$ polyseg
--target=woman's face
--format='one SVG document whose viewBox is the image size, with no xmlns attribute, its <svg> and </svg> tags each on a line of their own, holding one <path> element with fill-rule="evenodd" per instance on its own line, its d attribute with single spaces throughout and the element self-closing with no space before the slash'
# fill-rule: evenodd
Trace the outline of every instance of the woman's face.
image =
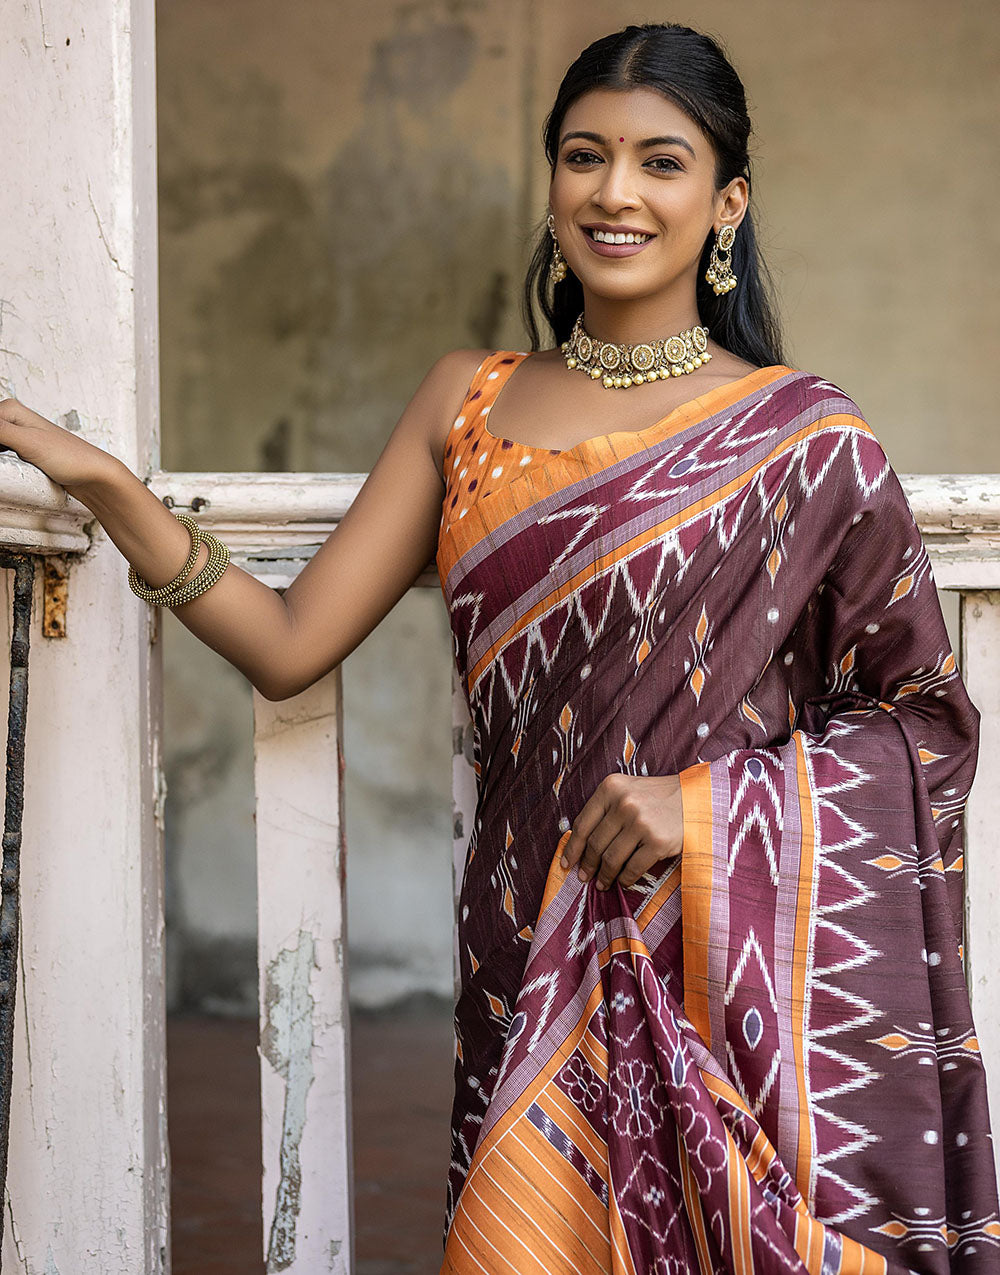
<svg viewBox="0 0 1000 1275">
<path fill-rule="evenodd" d="M 737 227 L 746 209 L 746 181 L 738 177 L 720 192 L 715 189 L 715 152 L 710 140 L 686 113 L 655 89 L 639 88 L 625 90 L 593 89 L 576 100 L 564 116 L 549 194 L 560 250 L 585 289 L 608 299 L 629 300 L 667 291 L 693 298 L 697 271 L 706 237 L 727 221 Z M 593 237 L 598 227 L 609 233 L 641 232 L 649 237 L 642 246 L 629 244 L 609 249 Z"/>
</svg>

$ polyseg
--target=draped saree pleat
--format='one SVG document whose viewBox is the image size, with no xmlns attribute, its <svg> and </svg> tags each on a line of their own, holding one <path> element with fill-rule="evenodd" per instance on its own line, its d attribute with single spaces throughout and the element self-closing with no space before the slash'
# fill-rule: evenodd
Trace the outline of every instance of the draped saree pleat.
<svg viewBox="0 0 1000 1275">
<path fill-rule="evenodd" d="M 448 439 L 437 563 L 472 724 L 478 796 L 458 907 L 461 993 L 456 1008 L 456 1079 L 443 1272 L 726 1273 L 1000 1271 L 1000 1229 L 985 1085 L 962 969 L 963 811 L 977 760 L 979 714 L 965 691 L 939 607 L 931 566 L 897 477 L 855 403 L 827 380 L 779 365 L 702 395 L 642 431 L 610 433 L 561 451 L 534 448 L 489 433 L 491 404 L 526 354 L 496 350 L 478 368 Z M 684 850 L 630 887 L 598 891 L 558 865 L 572 820 L 606 774 L 680 775 Z"/>
</svg>

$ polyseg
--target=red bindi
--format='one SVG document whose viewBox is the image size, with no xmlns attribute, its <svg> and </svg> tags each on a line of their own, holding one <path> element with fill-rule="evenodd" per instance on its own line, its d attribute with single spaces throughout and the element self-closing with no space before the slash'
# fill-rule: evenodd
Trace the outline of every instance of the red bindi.
<svg viewBox="0 0 1000 1275">
<path fill-rule="evenodd" d="M 624 137 L 620 137 L 620 142 L 624 142 Z"/>
</svg>

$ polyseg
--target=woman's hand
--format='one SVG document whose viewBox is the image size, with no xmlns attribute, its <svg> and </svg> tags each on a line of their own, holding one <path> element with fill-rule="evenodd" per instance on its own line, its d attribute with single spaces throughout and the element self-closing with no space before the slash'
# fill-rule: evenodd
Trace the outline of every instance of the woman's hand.
<svg viewBox="0 0 1000 1275">
<path fill-rule="evenodd" d="M 110 466 L 120 463 L 108 453 L 79 436 L 39 415 L 14 399 L 0 400 L 0 447 L 9 448 L 23 460 L 29 462 L 73 495 L 104 479 Z"/>
<path fill-rule="evenodd" d="M 568 869 L 579 863 L 578 877 L 586 882 L 596 874 L 597 889 L 607 889 L 616 878 L 622 887 L 631 886 L 657 862 L 680 855 L 683 842 L 683 824 L 680 783 L 677 776 L 636 776 L 615 772 L 603 779 L 575 819 L 561 859 L 562 866 Z"/>
</svg>

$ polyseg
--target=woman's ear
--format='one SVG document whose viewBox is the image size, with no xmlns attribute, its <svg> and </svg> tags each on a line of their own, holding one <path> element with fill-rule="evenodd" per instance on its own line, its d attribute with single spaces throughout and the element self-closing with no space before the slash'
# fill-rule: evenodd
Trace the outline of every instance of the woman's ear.
<svg viewBox="0 0 1000 1275">
<path fill-rule="evenodd" d="M 730 224 L 737 230 L 747 211 L 749 202 L 749 188 L 745 176 L 736 176 L 717 194 L 716 201 L 714 228 L 716 234 L 723 224 Z"/>
</svg>

